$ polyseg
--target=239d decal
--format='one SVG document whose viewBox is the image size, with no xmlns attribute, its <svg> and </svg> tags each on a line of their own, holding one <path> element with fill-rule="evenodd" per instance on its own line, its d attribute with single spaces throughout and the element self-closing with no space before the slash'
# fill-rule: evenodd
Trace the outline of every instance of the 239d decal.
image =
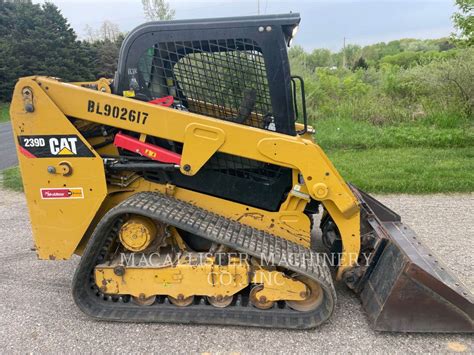
<svg viewBox="0 0 474 355">
<path fill-rule="evenodd" d="M 61 157 L 94 157 L 93 153 L 82 141 L 77 135 L 38 135 L 36 136 L 19 136 L 18 138 L 21 152 L 28 157 L 42 158 Z"/>
</svg>

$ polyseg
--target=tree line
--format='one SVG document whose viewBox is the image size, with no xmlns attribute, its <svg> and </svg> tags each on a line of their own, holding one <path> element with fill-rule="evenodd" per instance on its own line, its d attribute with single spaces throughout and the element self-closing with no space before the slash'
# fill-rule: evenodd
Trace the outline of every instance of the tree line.
<svg viewBox="0 0 474 355">
<path fill-rule="evenodd" d="M 85 30 L 86 38 L 81 41 L 57 6 L 51 3 L 36 4 L 29 0 L 0 0 L 0 102 L 10 101 L 15 83 L 18 78 L 31 75 L 42 75 L 58 77 L 66 81 L 90 81 L 102 77 L 113 77 L 117 64 L 119 50 L 125 35 L 120 30 L 118 25 L 105 21 L 97 30 L 87 25 Z M 142 0 L 145 17 L 149 20 L 170 19 L 174 17 L 174 11 L 165 0 Z"/>
<path fill-rule="evenodd" d="M 62 78 L 67 81 L 83 81 L 94 80 L 100 77 L 113 77 L 117 64 L 118 54 L 124 35 L 116 24 L 106 21 L 97 30 L 87 26 L 85 40 L 79 40 L 75 32 L 56 6 L 51 3 L 35 4 L 30 0 L 0 0 L 0 102 L 10 100 L 14 84 L 19 77 L 31 75 L 48 75 Z M 421 71 L 417 67 L 431 64 L 434 68 L 442 62 L 458 63 L 461 67 L 460 58 L 465 58 L 470 64 L 469 48 L 474 44 L 474 6 L 472 0 L 456 0 L 459 10 L 452 18 L 457 32 L 450 38 L 435 40 L 419 40 L 405 39 L 362 47 L 352 44 L 335 53 L 325 49 L 316 49 L 308 54 L 302 47 L 291 48 L 289 54 L 293 73 L 301 74 L 314 87 L 321 87 L 326 79 L 338 88 L 349 86 L 352 94 L 354 90 L 352 84 L 361 90 L 368 90 L 366 86 L 383 81 L 375 78 L 376 73 L 385 73 L 388 81 L 388 87 L 394 86 L 394 72 L 401 73 L 400 68 L 406 70 L 413 68 L 411 72 Z M 144 15 L 147 20 L 168 20 L 174 18 L 174 11 L 165 0 L 142 0 Z M 451 74 L 450 81 L 457 91 L 462 91 L 463 104 L 468 113 L 472 112 L 472 105 L 469 88 L 463 89 L 465 78 L 471 78 L 469 68 L 467 74 L 459 72 L 460 78 L 455 80 Z M 335 84 L 336 77 L 342 82 L 339 86 Z M 360 83 L 361 76 L 370 81 Z M 355 73 L 360 70 L 365 71 L 364 75 Z M 349 76 L 348 71 L 356 74 Z M 420 76 L 420 83 L 425 79 Z M 321 100 L 329 100 L 330 96 Z"/>
<path fill-rule="evenodd" d="M 363 47 L 355 44 L 349 44 L 337 52 L 333 52 L 327 49 L 316 49 L 307 54 L 302 47 L 296 46 L 290 49 L 289 54 L 290 58 L 310 71 L 323 67 L 345 67 L 349 69 L 355 70 L 359 68 L 366 69 L 369 67 L 378 67 L 384 63 L 394 64 L 406 68 L 416 64 L 423 64 L 435 59 L 443 57 L 447 58 L 453 56 L 458 47 L 453 39 L 449 38 L 440 38 L 442 39 L 429 40 L 407 39 L 395 40 L 387 43 L 383 42 Z"/>
<path fill-rule="evenodd" d="M 335 118 L 366 121 L 376 124 L 388 124 L 405 122 L 422 121 L 443 127 L 472 126 L 474 122 L 474 36 L 474 2 L 470 0 L 456 0 L 459 11 L 453 15 L 454 33 L 448 38 L 429 40 L 404 39 L 370 45 L 363 47 L 353 44 L 348 45 L 336 52 L 325 49 L 318 49 L 308 52 L 297 46 L 290 49 L 289 54 L 292 73 L 305 77 L 308 110 L 312 119 Z"/>
<path fill-rule="evenodd" d="M 416 39 L 403 39 L 391 41 L 387 43 L 383 42 L 362 47 L 356 44 L 349 44 L 336 53 L 326 49 L 315 49 L 307 54 L 302 47 L 297 46 L 290 49 L 289 55 L 293 63 L 298 67 L 302 66 L 305 71 L 313 72 L 318 68 L 347 68 L 352 70 L 374 68 L 379 68 L 385 64 L 395 65 L 406 69 L 416 65 L 424 65 L 434 60 L 454 58 L 462 49 L 472 47 L 474 43 L 474 0 L 454 0 L 458 10 L 452 17 L 455 32 L 448 38 L 422 40 Z"/>
</svg>

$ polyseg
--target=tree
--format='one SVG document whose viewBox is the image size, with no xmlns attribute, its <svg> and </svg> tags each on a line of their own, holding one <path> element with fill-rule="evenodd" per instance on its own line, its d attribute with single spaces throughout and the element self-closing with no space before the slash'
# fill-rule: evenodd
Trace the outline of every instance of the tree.
<svg viewBox="0 0 474 355">
<path fill-rule="evenodd" d="M 309 56 L 308 60 L 308 64 L 310 67 L 311 71 L 313 71 L 317 68 L 324 67 L 330 67 L 331 65 L 331 51 L 327 49 L 316 49 L 312 51 L 312 52 Z"/>
<path fill-rule="evenodd" d="M 84 31 L 86 38 L 87 42 L 104 41 L 109 41 L 113 42 L 117 41 L 122 34 L 120 30 L 119 25 L 108 20 L 105 20 L 98 29 L 95 29 L 89 25 L 84 26 Z"/>
<path fill-rule="evenodd" d="M 81 43 L 67 21 L 56 6 L 50 3 L 41 4 L 33 4 L 28 1 L 0 1 L 0 56 L 3 60 L 0 65 L 0 101 L 9 100 L 16 80 L 20 77 L 32 75 L 48 75 L 62 78 L 69 81 L 77 81 L 90 80 L 94 78 L 92 64 L 86 55 L 88 48 L 83 48 Z"/>
<path fill-rule="evenodd" d="M 93 63 L 94 73 L 95 77 L 103 77 L 112 78 L 116 70 L 117 66 L 120 48 L 125 36 L 120 30 L 118 25 L 107 20 L 101 24 L 99 28 L 95 29 L 88 25 L 87 24 L 84 30 L 86 36 L 86 40 L 84 44 L 91 53 L 89 57 Z"/>
<path fill-rule="evenodd" d="M 96 60 L 95 63 L 95 71 L 94 73 L 96 77 L 103 77 L 112 78 L 117 68 L 119 53 L 121 45 L 124 39 L 124 35 L 120 33 L 114 41 L 108 40 L 96 41 L 92 43 L 92 48 L 93 48 Z"/>
<path fill-rule="evenodd" d="M 151 21 L 166 20 L 170 20 L 174 19 L 175 15 L 175 10 L 171 8 L 167 1 L 163 0 L 142 0 L 143 9 L 146 19 Z"/>
<path fill-rule="evenodd" d="M 348 44 L 346 47 L 341 50 L 342 55 L 346 56 L 345 57 L 346 65 L 348 67 L 353 67 L 355 63 L 361 56 L 362 48 L 358 45 Z"/>
<path fill-rule="evenodd" d="M 474 0 L 455 0 L 456 4 L 459 8 L 459 12 L 455 13 L 452 18 L 453 18 L 454 26 L 459 32 L 453 36 L 458 40 L 459 43 L 464 44 L 468 46 L 474 46 Z"/>
<path fill-rule="evenodd" d="M 88 24 L 86 24 L 83 31 L 85 35 L 86 41 L 91 43 L 98 39 L 98 37 L 97 30 Z"/>
<path fill-rule="evenodd" d="M 366 70 L 368 69 L 368 65 L 366 61 L 363 57 L 360 57 L 354 64 L 352 68 L 353 72 L 354 71 L 358 69 L 362 69 Z"/>
<path fill-rule="evenodd" d="M 107 40 L 113 42 L 115 42 L 118 38 L 120 34 L 120 30 L 118 25 L 109 21 L 105 20 L 107 21 L 104 21 L 99 30 L 100 32 L 101 39 L 105 41 Z"/>
<path fill-rule="evenodd" d="M 304 48 L 298 45 L 295 45 L 290 48 L 288 52 L 289 59 L 291 63 L 291 69 L 293 74 L 298 75 L 305 75 L 309 74 L 308 66 L 307 63 L 308 55 L 305 51 Z"/>
</svg>

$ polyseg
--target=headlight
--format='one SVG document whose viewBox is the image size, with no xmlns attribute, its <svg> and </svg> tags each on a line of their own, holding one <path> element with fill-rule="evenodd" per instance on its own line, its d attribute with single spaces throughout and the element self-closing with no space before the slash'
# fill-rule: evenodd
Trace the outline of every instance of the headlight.
<svg viewBox="0 0 474 355">
<path fill-rule="evenodd" d="M 291 37 L 293 38 L 297 33 L 299 28 L 298 24 L 297 26 L 294 27 L 292 31 Z"/>
</svg>

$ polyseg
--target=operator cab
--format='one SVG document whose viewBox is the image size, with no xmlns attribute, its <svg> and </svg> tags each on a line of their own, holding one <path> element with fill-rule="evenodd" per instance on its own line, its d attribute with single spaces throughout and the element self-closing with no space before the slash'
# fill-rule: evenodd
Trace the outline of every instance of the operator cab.
<svg viewBox="0 0 474 355">
<path fill-rule="evenodd" d="M 138 27 L 127 36 L 121 48 L 117 72 L 114 82 L 114 93 L 236 123 L 294 136 L 298 133 L 295 129 L 296 113 L 296 81 L 301 78 L 291 76 L 287 49 L 300 21 L 299 14 L 291 14 L 229 18 L 150 22 Z M 268 210 L 278 211 L 283 196 L 293 187 L 290 169 L 217 152 L 193 178 L 178 173 L 145 172 L 145 178 L 161 183 L 167 182 L 190 189 Z M 183 144 L 147 137 L 150 142 L 180 153 Z M 303 94 L 303 84 L 301 79 L 301 91 Z"/>
<path fill-rule="evenodd" d="M 114 82 L 115 93 L 128 95 L 148 101 L 169 96 L 174 98 L 174 107 L 192 112 L 295 136 L 295 113 L 292 89 L 293 84 L 286 50 L 300 22 L 300 15 L 291 13 L 283 15 L 255 16 L 234 18 L 150 22 L 140 26 L 131 32 L 122 45 L 116 80 Z"/>
</svg>

